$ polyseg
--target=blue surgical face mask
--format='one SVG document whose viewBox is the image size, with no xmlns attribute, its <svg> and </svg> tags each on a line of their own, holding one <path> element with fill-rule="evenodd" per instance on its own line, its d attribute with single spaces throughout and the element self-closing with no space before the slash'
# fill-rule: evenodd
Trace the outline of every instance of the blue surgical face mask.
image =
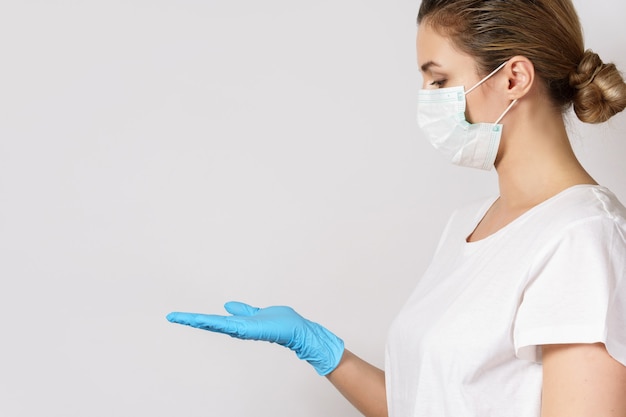
<svg viewBox="0 0 626 417">
<path fill-rule="evenodd" d="M 504 67 L 505 62 L 471 88 L 466 93 L 463 86 L 427 90 L 420 90 L 418 94 L 417 119 L 418 125 L 425 134 L 433 146 L 449 158 L 452 163 L 463 166 L 489 170 L 493 167 L 500 142 L 503 127 L 499 122 L 513 106 L 517 101 L 517 99 L 512 102 L 494 123 L 469 123 L 465 117 L 466 102 L 465 96 L 475 89 Z"/>
</svg>

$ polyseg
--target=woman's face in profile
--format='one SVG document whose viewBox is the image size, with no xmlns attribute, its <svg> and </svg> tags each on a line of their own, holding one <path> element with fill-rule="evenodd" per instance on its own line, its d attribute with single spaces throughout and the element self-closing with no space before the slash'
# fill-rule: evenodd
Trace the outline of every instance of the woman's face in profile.
<svg viewBox="0 0 626 417">
<path fill-rule="evenodd" d="M 417 43 L 417 51 L 418 65 L 423 79 L 422 88 L 429 89 L 463 86 L 466 91 L 478 83 L 485 76 L 478 73 L 476 60 L 471 56 L 461 52 L 455 48 L 451 40 L 441 34 L 425 21 L 418 26 Z M 484 122 L 493 123 L 501 114 L 503 109 L 502 105 L 495 97 L 494 87 L 500 74 L 495 75 L 470 93 L 466 95 L 466 119 L 472 123 Z"/>
</svg>

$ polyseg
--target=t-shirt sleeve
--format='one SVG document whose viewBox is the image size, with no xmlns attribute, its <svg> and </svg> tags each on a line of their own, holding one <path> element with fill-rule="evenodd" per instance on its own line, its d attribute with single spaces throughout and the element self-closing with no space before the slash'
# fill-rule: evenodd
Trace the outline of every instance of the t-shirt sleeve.
<svg viewBox="0 0 626 417">
<path fill-rule="evenodd" d="M 529 272 L 529 279 L 519 306 L 514 325 L 514 341 L 518 358 L 541 362 L 541 344 L 593 343 L 602 342 L 614 358 L 626 366 L 626 241 L 623 227 L 607 218 L 587 219 L 571 226 L 558 238 L 547 244 Z"/>
</svg>

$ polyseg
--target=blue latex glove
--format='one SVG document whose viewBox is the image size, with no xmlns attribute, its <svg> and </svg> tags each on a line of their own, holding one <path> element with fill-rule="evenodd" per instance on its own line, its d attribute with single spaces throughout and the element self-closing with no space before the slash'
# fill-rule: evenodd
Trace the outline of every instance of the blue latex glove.
<svg viewBox="0 0 626 417">
<path fill-rule="evenodd" d="M 175 312 L 168 314 L 167 318 L 170 322 L 182 324 L 197 328 L 227 334 L 238 339 L 266 341 L 279 344 L 293 350 L 299 358 L 305 360 L 311 364 L 320 375 L 326 375 L 334 370 L 338 365 L 344 352 L 344 344 L 342 340 L 320 325 L 303 318 L 290 307 L 282 306 L 276 306 L 265 308 L 259 308 L 238 302 L 227 302 L 224 307 L 232 316 L 225 316 Z"/>
</svg>

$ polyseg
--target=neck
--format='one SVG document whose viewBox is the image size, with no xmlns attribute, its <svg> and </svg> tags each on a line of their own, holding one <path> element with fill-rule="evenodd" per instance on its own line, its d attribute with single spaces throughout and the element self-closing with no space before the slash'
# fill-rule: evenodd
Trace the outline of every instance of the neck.
<svg viewBox="0 0 626 417">
<path fill-rule="evenodd" d="M 503 119 L 505 136 L 503 136 L 496 166 L 499 182 L 501 204 L 512 209 L 527 209 L 540 203 L 569 187 L 579 184 L 596 184 L 593 179 L 580 164 L 572 149 L 561 114 L 551 107 L 546 112 L 546 106 L 537 106 L 530 102 L 523 106 L 521 101 L 515 109 L 517 116 Z"/>
</svg>

